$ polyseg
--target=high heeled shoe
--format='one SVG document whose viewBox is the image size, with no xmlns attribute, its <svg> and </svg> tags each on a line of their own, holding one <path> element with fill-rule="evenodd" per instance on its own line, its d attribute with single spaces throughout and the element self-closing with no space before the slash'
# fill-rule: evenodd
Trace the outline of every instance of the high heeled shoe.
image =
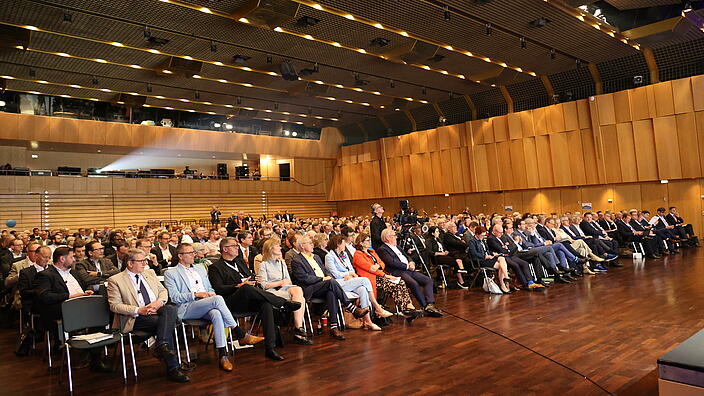
<svg viewBox="0 0 704 396">
<path fill-rule="evenodd" d="M 394 314 L 384 309 L 380 310 L 382 311 L 376 311 L 376 315 L 381 318 L 387 318 L 393 316 Z"/>
<path fill-rule="evenodd" d="M 366 324 L 364 325 L 364 329 L 374 331 L 380 331 L 382 330 L 381 327 L 380 327 L 372 322 L 373 323 Z"/>
</svg>

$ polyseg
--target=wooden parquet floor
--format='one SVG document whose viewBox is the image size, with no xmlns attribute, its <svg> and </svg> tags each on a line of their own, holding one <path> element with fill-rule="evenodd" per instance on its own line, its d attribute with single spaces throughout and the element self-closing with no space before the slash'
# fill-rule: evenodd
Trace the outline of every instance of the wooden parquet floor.
<svg viewBox="0 0 704 396">
<path fill-rule="evenodd" d="M 123 385 L 120 374 L 95 374 L 86 369 L 75 370 L 75 394 L 146 395 L 232 395 L 236 394 L 337 395 L 408 395 L 412 394 L 513 395 L 657 395 L 656 359 L 704 327 L 704 249 L 689 249 L 680 254 L 636 265 L 624 259 L 625 268 L 611 269 L 607 275 L 589 276 L 571 285 L 557 285 L 542 293 L 517 292 L 511 295 L 490 296 L 477 289 L 440 291 L 436 304 L 447 313 L 443 319 L 420 318 L 411 326 L 398 322 L 384 328 L 383 332 L 346 330 L 347 341 L 334 341 L 326 334 L 315 338 L 315 346 L 288 345 L 280 350 L 287 360 L 275 363 L 264 358 L 262 347 L 236 352 L 234 373 L 218 371 L 212 347 L 207 353 L 199 345 L 200 359 L 189 384 L 175 384 L 165 381 L 160 363 L 142 351 L 138 356 L 139 382 L 130 377 L 127 385 Z M 62 395 L 68 392 L 58 382 L 58 369 L 49 373 L 40 356 L 17 358 L 12 352 L 17 334 L 15 329 L 1 329 L 0 334 L 0 395 Z"/>
</svg>

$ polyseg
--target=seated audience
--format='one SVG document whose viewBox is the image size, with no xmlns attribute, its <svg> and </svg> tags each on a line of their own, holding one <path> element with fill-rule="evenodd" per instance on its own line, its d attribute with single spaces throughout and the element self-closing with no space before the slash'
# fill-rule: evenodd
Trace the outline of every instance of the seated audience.
<svg viewBox="0 0 704 396">
<path fill-rule="evenodd" d="M 237 238 L 239 245 L 238 253 L 240 257 L 248 268 L 249 268 L 250 272 L 254 272 L 254 259 L 258 253 L 256 249 L 253 245 L 253 237 L 251 231 L 241 231 L 237 236 Z"/>
<path fill-rule="evenodd" d="M 178 265 L 179 256 L 176 253 L 176 248 L 170 244 L 171 236 L 170 232 L 162 232 L 158 234 L 158 244 L 152 248 L 151 252 L 156 256 L 157 262 L 164 272 L 167 268 Z"/>
<path fill-rule="evenodd" d="M 294 283 L 302 287 L 306 300 L 313 298 L 325 298 L 329 315 L 330 336 L 338 340 L 344 340 L 345 338 L 338 325 L 338 302 L 357 319 L 367 316 L 369 312 L 369 308 L 362 308 L 358 307 L 348 299 L 340 284 L 334 280 L 319 258 L 313 254 L 313 244 L 308 236 L 300 236 L 296 248 L 300 253 L 294 256 L 291 264 Z"/>
<path fill-rule="evenodd" d="M 327 245 L 329 240 L 328 236 L 324 233 L 316 233 L 313 239 L 314 249 L 313 253 L 320 258 L 322 262 L 325 262 L 325 258 L 328 252 L 327 249 Z"/>
<path fill-rule="evenodd" d="M 114 327 L 119 328 L 122 333 L 128 333 L 134 330 L 146 332 L 155 336 L 156 340 L 153 354 L 158 359 L 163 361 L 166 367 L 166 374 L 168 379 L 175 382 L 187 382 L 191 379 L 181 371 L 178 359 L 175 352 L 174 331 L 177 324 L 177 307 L 173 304 L 168 304 L 169 297 L 167 291 L 149 268 L 145 253 L 138 249 L 129 249 L 125 254 L 124 260 L 125 270 L 108 278 L 108 284 L 107 291 L 110 310 L 115 313 L 114 320 Z"/>
<path fill-rule="evenodd" d="M 114 245 L 115 254 L 105 257 L 111 261 L 114 267 L 120 269 L 122 272 L 126 267 L 126 263 L 127 251 L 131 248 L 127 242 L 119 242 Z"/>
<path fill-rule="evenodd" d="M 512 251 L 509 246 L 503 239 L 504 233 L 503 226 L 498 223 L 492 226 L 492 233 L 487 238 L 486 243 L 488 250 L 493 253 L 497 253 L 505 259 L 508 266 L 513 269 L 519 282 L 522 286 L 526 287 L 531 291 L 537 291 L 544 290 L 543 286 L 537 283 L 535 278 L 531 272 L 529 263 L 516 255 L 518 248 L 514 242 Z"/>
<path fill-rule="evenodd" d="M 434 284 L 432 279 L 426 275 L 416 271 L 415 263 L 402 251 L 396 246 L 397 234 L 392 228 L 386 228 L 381 231 L 381 237 L 382 245 L 376 250 L 378 255 L 385 264 L 387 272 L 403 279 L 423 308 L 426 315 L 433 317 L 439 317 L 443 316 L 442 312 L 435 306 L 435 298 L 433 292 L 433 288 Z"/>
<path fill-rule="evenodd" d="M 684 222 L 684 221 L 679 215 L 676 207 L 672 206 L 673 207 L 669 207 L 669 212 L 665 218 L 668 224 L 673 225 L 682 239 L 689 240 L 693 246 L 700 246 L 698 238 L 694 233 L 692 225 Z"/>
<path fill-rule="evenodd" d="M 469 288 L 463 278 L 463 274 L 468 273 L 464 268 L 463 255 L 466 259 L 466 253 L 455 251 L 454 255 L 449 255 L 452 253 L 447 250 L 440 238 L 441 232 L 439 228 L 435 226 L 431 226 L 428 230 L 428 237 L 427 242 L 432 259 L 437 266 L 447 266 L 452 268 L 457 278 L 457 283 L 460 288 L 465 289 Z M 457 243 L 461 243 L 465 250 L 467 245 L 461 240 L 457 239 Z M 452 241 L 450 245 L 457 247 L 461 245 L 452 245 L 456 242 Z M 445 238 L 451 240 L 456 238 L 451 236 Z"/>
<path fill-rule="evenodd" d="M 262 247 L 262 261 L 259 267 L 259 275 L 261 279 L 261 284 L 264 290 L 282 298 L 301 304 L 299 308 L 293 311 L 294 333 L 294 342 L 303 345 L 311 345 L 312 341 L 308 339 L 306 331 L 304 328 L 304 309 L 305 300 L 303 294 L 303 289 L 299 286 L 293 284 L 282 256 L 280 243 L 278 238 L 271 238 L 266 241 Z"/>
<path fill-rule="evenodd" d="M 104 247 L 100 242 L 95 240 L 86 244 L 86 253 L 87 257 L 82 261 L 75 264 L 75 269 L 83 284 L 87 287 L 97 291 L 99 286 L 109 277 L 118 273 L 119 269 L 113 265 L 112 261 L 104 257 Z"/>
<path fill-rule="evenodd" d="M 484 226 L 477 226 L 475 229 L 475 239 L 471 241 L 469 248 L 474 258 L 478 260 L 480 266 L 494 268 L 498 270 L 498 283 L 500 288 L 503 293 L 509 294 L 512 292 L 507 285 L 510 281 L 505 257 L 500 255 L 497 253 L 491 253 L 489 250 L 485 240 L 488 233 Z"/>
<path fill-rule="evenodd" d="M 179 264 L 169 269 L 164 272 L 164 282 L 172 302 L 178 306 L 178 316 L 180 320 L 195 319 L 202 319 L 210 321 L 212 325 L 215 346 L 218 354 L 218 365 L 223 371 L 230 372 L 234 369 L 226 353 L 226 337 L 225 328 L 229 328 L 237 334 L 237 338 L 241 339 L 245 337 L 244 331 L 239 327 L 228 308 L 222 296 L 216 295 L 210 283 L 205 269 L 200 266 L 193 266 L 195 252 L 190 244 L 180 244 L 176 250 Z"/>
</svg>

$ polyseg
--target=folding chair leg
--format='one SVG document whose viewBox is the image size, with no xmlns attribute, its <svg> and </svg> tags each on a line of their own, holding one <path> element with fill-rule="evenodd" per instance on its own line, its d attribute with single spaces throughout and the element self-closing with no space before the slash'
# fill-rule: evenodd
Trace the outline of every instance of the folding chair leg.
<svg viewBox="0 0 704 396">
<path fill-rule="evenodd" d="M 177 328 L 174 328 L 174 339 L 176 344 L 177 352 L 177 356 L 179 365 L 181 365 L 182 361 L 181 360 L 181 355 L 180 344 L 178 338 L 178 332 Z"/>
<path fill-rule="evenodd" d="M 132 333 L 128 333 L 128 338 L 131 355 L 131 360 L 133 368 L 133 373 L 136 381 L 138 375 L 137 371 L 135 355 L 133 344 L 132 335 Z"/>
<path fill-rule="evenodd" d="M 438 270 L 440 271 L 442 282 L 443 287 L 447 288 L 448 285 L 446 277 L 444 271 L 444 266 L 439 266 L 441 265 L 437 266 Z"/>
<path fill-rule="evenodd" d="M 48 354 L 48 364 L 50 370 L 52 367 L 52 361 L 50 335 L 50 331 L 47 330 L 46 333 L 47 350 Z"/>
<path fill-rule="evenodd" d="M 70 348 L 68 344 L 66 344 L 65 349 L 67 360 L 67 367 L 69 382 L 69 390 L 72 394 L 73 391 L 72 372 L 71 364 L 70 349 Z"/>
<path fill-rule="evenodd" d="M 182 327 L 182 332 L 184 340 L 184 346 L 186 353 L 186 361 L 189 363 L 191 363 L 190 355 L 187 338 L 185 326 L 186 325 L 182 323 L 181 329 Z"/>
<path fill-rule="evenodd" d="M 343 312 L 341 303 L 339 299 L 338 300 L 338 304 L 339 308 L 338 313 L 338 319 L 340 323 L 340 327 L 341 329 L 345 329 L 346 327 L 346 325 Z"/>
<path fill-rule="evenodd" d="M 124 339 L 122 335 L 120 337 L 121 355 L 122 365 L 123 375 L 123 379 L 125 383 L 127 382 L 127 378 L 126 365 L 125 358 Z"/>
<path fill-rule="evenodd" d="M 305 305 L 304 318 L 304 328 L 306 327 L 306 323 L 307 323 L 310 329 L 310 334 L 314 336 L 314 331 L 311 318 L 309 305 L 306 301 Z"/>
<path fill-rule="evenodd" d="M 229 342 L 231 347 L 232 355 L 233 356 L 234 356 L 235 350 L 235 348 L 233 336 L 233 329 L 229 329 Z M 226 351 L 227 349 L 227 342 L 226 344 Z"/>
</svg>

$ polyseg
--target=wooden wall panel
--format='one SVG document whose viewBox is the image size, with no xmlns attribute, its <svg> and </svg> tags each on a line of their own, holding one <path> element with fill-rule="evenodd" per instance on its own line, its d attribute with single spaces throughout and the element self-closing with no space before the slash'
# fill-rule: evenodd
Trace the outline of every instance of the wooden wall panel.
<svg viewBox="0 0 704 396">
<path fill-rule="evenodd" d="M 450 148 L 450 127 L 444 126 L 445 127 L 440 127 L 436 129 L 436 131 L 438 142 L 438 150 L 445 150 Z"/>
<path fill-rule="evenodd" d="M 698 177 L 702 175 L 700 164 L 700 155 L 695 116 L 693 112 L 676 115 L 676 119 L 677 135 L 679 147 L 679 151 L 678 155 L 681 161 L 682 177 L 689 178 Z"/>
<path fill-rule="evenodd" d="M 653 122 L 655 141 L 655 145 L 658 161 L 658 174 L 660 179 L 682 178 L 682 170 L 679 155 L 680 151 L 677 137 L 676 120 L 674 116 L 654 118 Z"/>
<path fill-rule="evenodd" d="M 577 102 L 573 101 L 571 102 L 567 102 L 562 104 L 563 114 L 564 114 L 565 128 L 566 131 L 579 129 L 579 122 L 577 106 Z"/>
<path fill-rule="evenodd" d="M 533 116 L 533 123 L 536 136 L 548 134 L 547 120 L 546 109 L 545 107 L 532 110 Z"/>
<path fill-rule="evenodd" d="M 483 139 L 483 143 L 487 144 L 495 142 L 495 138 L 493 128 L 493 120 L 491 119 L 486 119 L 483 123 L 482 127 Z"/>
<path fill-rule="evenodd" d="M 425 180 L 423 168 L 428 166 L 422 162 L 422 155 L 418 154 L 412 154 L 410 157 L 411 172 L 413 176 L 411 180 L 412 186 L 413 195 L 422 195 L 426 194 Z"/>
<path fill-rule="evenodd" d="M 691 223 L 695 232 L 700 234 L 702 229 L 702 204 L 700 184 L 692 180 L 676 180 L 671 181 L 667 184 L 668 198 L 668 203 L 665 207 L 669 210 L 669 206 L 676 206 L 680 215 L 686 222 Z"/>
<path fill-rule="evenodd" d="M 499 213 L 504 214 L 512 213 L 515 211 L 522 211 L 523 205 L 522 199 L 523 191 L 508 191 L 503 193 L 503 207 Z M 514 210 L 507 212 L 505 208 L 507 206 L 512 206 Z"/>
<path fill-rule="evenodd" d="M 437 151 L 441 148 L 439 148 L 439 143 L 437 129 L 429 129 L 431 130 L 424 131 L 427 135 L 427 139 L 428 143 L 427 150 L 429 152 Z"/>
<path fill-rule="evenodd" d="M 581 185 L 586 184 L 586 177 L 584 157 L 582 146 L 581 134 L 579 130 L 575 130 L 566 132 L 567 143 L 569 150 L 569 168 L 570 168 L 572 184 L 577 185 Z"/>
<path fill-rule="evenodd" d="M 539 166 L 535 138 L 528 138 L 523 141 L 523 145 L 525 165 L 527 181 L 527 188 L 538 188 L 540 185 L 539 173 L 538 169 L 542 169 L 542 166 Z"/>
<path fill-rule="evenodd" d="M 691 79 L 687 78 L 676 80 L 671 81 L 674 105 L 674 114 L 690 113 L 694 111 L 694 106 Z"/>
<path fill-rule="evenodd" d="M 540 187 L 555 187 L 555 181 L 552 169 L 553 168 L 549 137 L 547 136 L 536 136 L 536 150 L 539 167 L 538 177 L 540 182 Z"/>
<path fill-rule="evenodd" d="M 494 142 L 503 142 L 509 139 L 508 134 L 508 129 L 507 116 L 500 116 L 492 118 L 492 124 L 494 135 Z"/>
<path fill-rule="evenodd" d="M 608 200 L 613 198 L 613 191 L 611 185 L 604 186 L 586 186 L 581 188 L 581 199 L 582 203 L 588 202 L 592 204 L 593 211 L 600 210 L 613 210 L 613 204 L 608 202 Z M 580 208 L 581 213 L 586 212 Z"/>
<path fill-rule="evenodd" d="M 566 130 L 565 125 L 565 119 L 563 111 L 563 104 L 557 104 L 555 105 L 546 107 L 547 124 L 549 133 L 557 133 L 562 132 Z"/>
<path fill-rule="evenodd" d="M 501 181 L 501 190 L 510 190 L 516 188 L 514 181 L 514 169 L 512 166 L 512 159 L 510 156 L 510 147 L 511 143 L 507 141 L 495 144 L 498 156 L 498 165 Z"/>
<path fill-rule="evenodd" d="M 582 147 L 584 155 L 584 164 L 587 183 L 591 184 L 595 184 L 599 183 L 598 167 L 600 166 L 596 155 L 596 148 L 594 144 L 594 139 L 592 130 L 588 129 L 584 129 L 580 131 L 582 140 Z"/>
<path fill-rule="evenodd" d="M 540 212 L 549 215 L 553 213 L 557 214 L 561 214 L 560 210 L 561 204 L 561 196 L 560 189 L 546 189 L 541 191 L 540 198 Z"/>
<path fill-rule="evenodd" d="M 613 94 L 614 106 L 615 118 L 617 123 L 627 122 L 632 120 L 631 114 L 631 110 L 630 99 L 629 91 L 623 91 L 617 92 Z"/>
<path fill-rule="evenodd" d="M 521 126 L 523 137 L 530 137 L 535 136 L 535 130 L 533 118 L 533 112 L 530 110 L 518 113 L 520 117 L 521 121 Z"/>
<path fill-rule="evenodd" d="M 496 144 L 487 144 L 487 168 L 489 175 L 489 182 L 491 190 L 501 190 L 501 175 L 499 171 L 498 163 L 499 159 L 497 152 Z"/>
<path fill-rule="evenodd" d="M 579 124 L 579 129 L 587 129 L 592 127 L 590 111 L 589 104 L 589 99 L 583 99 L 575 102 L 577 107 L 578 120 Z"/>
<path fill-rule="evenodd" d="M 560 205 L 559 212 L 563 213 L 570 212 L 580 211 L 581 193 L 581 188 L 563 188 L 559 189 L 560 193 Z"/>
<path fill-rule="evenodd" d="M 457 147 L 450 150 L 449 164 L 448 169 L 452 170 L 452 184 L 450 192 L 454 193 L 458 193 L 465 192 L 464 179 L 467 172 L 462 169 L 461 152 L 462 150 Z"/>
<path fill-rule="evenodd" d="M 642 207 L 641 194 L 641 185 L 638 183 L 630 183 L 628 184 L 617 184 L 613 185 L 613 198 L 614 202 L 613 205 L 615 211 L 622 210 L 639 209 Z"/>
<path fill-rule="evenodd" d="M 487 191 L 491 189 L 490 176 L 489 176 L 487 156 L 487 145 L 479 145 L 474 147 L 474 160 L 473 165 L 475 169 L 476 179 L 476 191 Z"/>
<path fill-rule="evenodd" d="M 523 143 L 524 143 L 522 139 L 518 139 L 510 141 L 510 159 L 512 166 L 512 170 L 514 188 L 519 189 L 527 188 L 527 173 Z"/>
<path fill-rule="evenodd" d="M 693 100 L 693 109 L 696 111 L 704 111 L 704 75 L 699 75 L 691 77 L 692 90 Z"/>
<path fill-rule="evenodd" d="M 641 183 L 641 197 L 642 205 L 640 209 L 649 210 L 651 214 L 655 214 L 658 207 L 668 207 L 668 197 L 667 184 L 662 184 L 658 182 L 652 182 L 650 183 Z"/>
<path fill-rule="evenodd" d="M 646 119 L 633 122 L 634 143 L 636 148 L 636 162 L 638 175 L 638 179 L 642 181 L 647 180 L 658 180 L 658 174 L 657 157 L 655 147 L 655 141 L 652 120 Z"/>
<path fill-rule="evenodd" d="M 433 187 L 432 192 L 434 194 L 438 194 L 443 193 L 443 184 L 441 179 L 443 164 L 443 159 L 440 151 L 430 152 L 431 163 L 433 172 L 432 177 L 432 183 Z"/>
<path fill-rule="evenodd" d="M 674 114 L 674 101 L 672 89 L 672 83 L 669 81 L 652 85 L 655 100 L 656 116 L 658 117 L 662 117 Z"/>
<path fill-rule="evenodd" d="M 699 152 L 704 154 L 704 111 L 695 112 L 695 119 Z M 700 167 L 704 173 L 704 155 L 700 155 Z"/>
<path fill-rule="evenodd" d="M 600 125 L 611 125 L 616 123 L 616 120 L 614 104 L 613 94 L 606 94 L 597 96 L 598 119 Z"/>
<path fill-rule="evenodd" d="M 525 213 L 526 212 L 537 213 L 541 213 L 541 203 L 540 190 L 529 190 L 525 191 L 522 191 L 522 207 L 518 208 L 514 207 L 515 210 Z"/>
<path fill-rule="evenodd" d="M 0 139 L 19 139 L 19 122 L 20 118 L 19 115 L 10 113 L 0 112 L 0 125 L 2 125 L 2 128 L 0 128 Z"/>
<path fill-rule="evenodd" d="M 508 121 L 508 127 L 509 139 L 513 140 L 516 139 L 522 139 L 523 135 L 522 125 L 520 113 L 510 113 L 507 115 Z"/>
<path fill-rule="evenodd" d="M 486 120 L 481 120 L 475 120 L 469 122 L 470 130 L 469 132 L 472 138 L 472 143 L 475 145 L 484 144 L 483 135 L 483 126 Z"/>
<path fill-rule="evenodd" d="M 639 87 L 628 91 L 630 98 L 631 112 L 633 121 L 640 120 L 650 118 L 655 116 L 655 113 L 650 113 L 648 101 L 649 99 L 647 91 L 647 87 Z"/>
<path fill-rule="evenodd" d="M 554 133 L 549 136 L 550 149 L 552 164 L 552 170 L 554 177 L 554 186 L 566 186 L 572 184 L 570 165 L 570 153 L 566 133 Z"/>
<path fill-rule="evenodd" d="M 616 124 L 617 139 L 617 143 L 615 147 L 619 158 L 621 177 L 622 182 L 633 182 L 638 180 L 638 174 L 636 161 L 635 144 L 632 123 L 628 122 Z M 606 157 L 615 153 L 607 151 Z"/>
</svg>

